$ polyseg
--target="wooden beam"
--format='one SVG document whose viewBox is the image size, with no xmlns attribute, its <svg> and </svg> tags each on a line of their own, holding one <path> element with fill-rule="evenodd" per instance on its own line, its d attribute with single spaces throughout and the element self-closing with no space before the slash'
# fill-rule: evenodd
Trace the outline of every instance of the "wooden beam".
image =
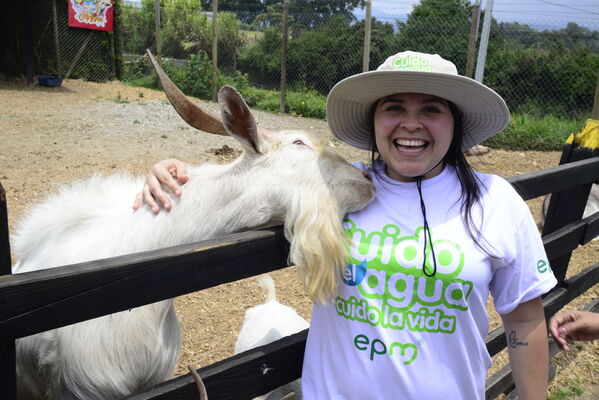
<svg viewBox="0 0 599 400">
<path fill-rule="evenodd" d="M 300 378 L 306 339 L 308 330 L 295 334 L 284 338 L 264 346 L 258 347 L 198 370 L 200 376 L 206 387 L 209 400 L 229 400 L 250 399 L 268 392 L 282 385 Z M 151 390 L 128 397 L 129 400 L 198 399 L 197 390 L 192 375 L 188 374 L 166 382 Z"/>
<path fill-rule="evenodd" d="M 4 340 L 0 341 L 0 387 L 4 397 L 10 399 L 16 399 L 16 360 L 15 341 L 10 338 L 0 336 Z M 11 261 L 7 212 L 7 205 L 5 192 L 3 187 L 0 182 L 0 277 L 4 278 L 11 275 Z M 4 317 L 0 312 L 0 320 Z"/>
<path fill-rule="evenodd" d="M 166 299 L 249 277 L 287 266 L 288 246 L 281 227 L 264 230 L 229 235 L 218 239 L 141 253 L 9 276 L 0 280 L 0 338 L 17 338 Z"/>
<path fill-rule="evenodd" d="M 599 156 L 587 159 L 573 162 L 545 169 L 507 178 L 508 182 L 510 182 L 522 197 L 526 200 L 532 199 L 546 194 L 574 188 L 579 185 L 593 182 L 599 178 Z"/>
</svg>

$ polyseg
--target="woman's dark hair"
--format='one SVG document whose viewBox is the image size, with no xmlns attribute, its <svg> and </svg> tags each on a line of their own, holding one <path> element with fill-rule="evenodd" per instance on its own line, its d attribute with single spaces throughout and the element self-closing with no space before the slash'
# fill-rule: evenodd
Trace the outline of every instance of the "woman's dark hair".
<svg viewBox="0 0 599 400">
<path fill-rule="evenodd" d="M 482 195 L 481 188 L 483 184 L 475 174 L 467 160 L 462 149 L 464 133 L 462 113 L 456 105 L 448 101 L 449 107 L 453 117 L 454 123 L 453 136 L 452 141 L 448 150 L 442 161 L 446 165 L 450 165 L 455 167 L 461 187 L 461 208 L 465 227 L 476 245 L 489 255 L 491 255 L 487 246 L 483 246 L 480 239 L 490 246 L 490 245 L 481 235 L 480 231 L 473 222 L 472 217 L 472 206 L 480 201 Z M 376 145 L 374 130 L 374 116 L 378 101 L 371 106 L 370 113 L 371 149 L 371 162 L 381 160 L 381 156 Z"/>
</svg>

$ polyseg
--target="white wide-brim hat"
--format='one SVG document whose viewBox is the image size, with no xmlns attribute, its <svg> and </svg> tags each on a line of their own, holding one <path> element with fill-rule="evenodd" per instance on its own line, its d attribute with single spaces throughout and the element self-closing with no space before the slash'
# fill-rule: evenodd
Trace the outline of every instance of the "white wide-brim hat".
<svg viewBox="0 0 599 400">
<path fill-rule="evenodd" d="M 376 70 L 353 75 L 337 83 L 331 90 L 327 99 L 327 120 L 332 133 L 340 140 L 360 149 L 370 150 L 373 136 L 370 125 L 372 105 L 379 99 L 397 93 L 422 93 L 436 96 L 454 103 L 463 114 L 463 125 L 464 133 L 462 149 L 465 150 L 482 142 L 505 128 L 509 122 L 510 114 L 504 100 L 492 89 L 470 78 L 458 75 L 455 65 L 436 54 L 430 54 L 406 51 L 391 56 Z"/>
</svg>

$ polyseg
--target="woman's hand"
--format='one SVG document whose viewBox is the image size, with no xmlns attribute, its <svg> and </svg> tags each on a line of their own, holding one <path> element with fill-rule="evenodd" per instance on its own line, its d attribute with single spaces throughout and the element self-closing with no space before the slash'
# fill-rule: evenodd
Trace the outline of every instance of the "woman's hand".
<svg viewBox="0 0 599 400">
<path fill-rule="evenodd" d="M 188 181 L 187 169 L 186 164 L 179 160 L 175 159 L 166 159 L 154 165 L 146 175 L 146 180 L 142 190 L 136 196 L 133 206 L 133 210 L 138 210 L 141 206 L 143 200 L 149 206 L 154 214 L 158 214 L 161 206 L 166 210 L 170 210 L 172 206 L 169 196 L 162 188 L 162 184 L 169 188 L 172 193 L 178 197 L 181 195 L 181 188 L 178 182 L 183 183 Z"/>
</svg>

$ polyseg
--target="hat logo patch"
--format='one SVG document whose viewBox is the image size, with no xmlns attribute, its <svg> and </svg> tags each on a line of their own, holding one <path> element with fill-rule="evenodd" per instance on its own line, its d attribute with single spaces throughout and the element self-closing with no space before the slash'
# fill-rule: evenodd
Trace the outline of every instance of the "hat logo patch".
<svg viewBox="0 0 599 400">
<path fill-rule="evenodd" d="M 392 67 L 397 70 L 427 71 L 432 72 L 434 68 L 430 65 L 430 61 L 424 58 L 418 56 L 414 56 L 410 55 L 410 56 L 403 58 L 396 58 L 393 62 Z"/>
</svg>

